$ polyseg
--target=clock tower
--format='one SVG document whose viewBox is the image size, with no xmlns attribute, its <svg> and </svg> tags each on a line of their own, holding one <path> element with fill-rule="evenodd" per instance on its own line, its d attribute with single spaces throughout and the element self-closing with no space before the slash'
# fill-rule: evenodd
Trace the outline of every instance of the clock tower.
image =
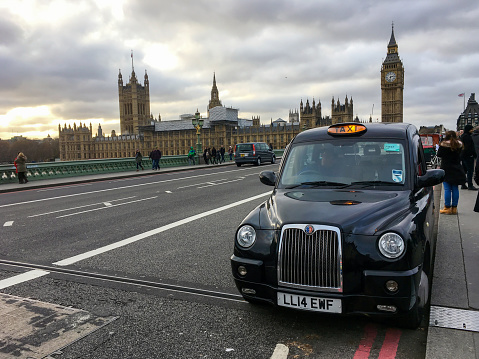
<svg viewBox="0 0 479 359">
<path fill-rule="evenodd" d="M 381 122 L 403 122 L 403 101 L 404 79 L 404 70 L 402 62 L 398 55 L 398 46 L 395 39 L 394 32 L 394 24 L 393 26 L 390 41 L 387 47 L 387 55 L 382 64 L 381 71 Z"/>
</svg>

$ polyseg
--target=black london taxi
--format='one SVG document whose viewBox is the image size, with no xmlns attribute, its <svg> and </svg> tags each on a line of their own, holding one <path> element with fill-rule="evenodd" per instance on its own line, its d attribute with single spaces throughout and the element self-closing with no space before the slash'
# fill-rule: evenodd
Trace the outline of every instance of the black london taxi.
<svg viewBox="0 0 479 359">
<path fill-rule="evenodd" d="M 417 130 L 413 125 L 404 123 L 344 123 L 336 125 L 308 130 L 297 135 L 286 148 L 278 173 L 263 170 L 260 175 L 261 183 L 275 187 L 267 200 L 249 213 L 237 229 L 231 265 L 236 286 L 244 299 L 250 302 L 268 302 L 282 307 L 338 314 L 361 314 L 392 317 L 402 326 L 414 328 L 420 325 L 424 309 L 428 304 L 435 240 L 433 236 L 434 220 L 434 203 L 433 186 L 443 182 L 444 171 L 439 169 L 427 170 L 422 144 Z"/>
</svg>

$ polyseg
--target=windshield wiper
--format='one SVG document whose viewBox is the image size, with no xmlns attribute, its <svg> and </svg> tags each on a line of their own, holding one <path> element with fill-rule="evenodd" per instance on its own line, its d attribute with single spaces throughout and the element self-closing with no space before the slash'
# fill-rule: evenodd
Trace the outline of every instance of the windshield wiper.
<svg viewBox="0 0 479 359">
<path fill-rule="evenodd" d="M 347 187 L 355 185 L 363 185 L 367 187 L 367 186 L 384 185 L 388 186 L 389 185 L 401 185 L 401 183 L 392 182 L 388 181 L 372 180 L 370 181 L 361 181 L 353 182 L 346 186 Z"/>
</svg>

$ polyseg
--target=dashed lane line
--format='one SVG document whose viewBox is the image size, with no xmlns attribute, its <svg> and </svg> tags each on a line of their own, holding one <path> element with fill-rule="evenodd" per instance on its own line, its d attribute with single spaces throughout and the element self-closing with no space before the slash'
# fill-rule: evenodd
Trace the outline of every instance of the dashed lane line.
<svg viewBox="0 0 479 359">
<path fill-rule="evenodd" d="M 52 214 L 62 212 L 69 211 L 82 208 L 90 207 L 98 205 L 105 204 L 105 202 L 100 202 L 96 203 L 85 205 L 67 208 L 48 212 L 28 216 L 28 218 L 30 218 Z M 112 202 L 124 200 L 135 198 L 137 196 L 129 196 L 131 197 L 128 197 L 112 200 L 108 202 Z"/>
<path fill-rule="evenodd" d="M 3 226 L 5 227 L 12 226 L 14 222 L 15 221 L 8 221 L 6 222 L 5 222 Z"/>
<path fill-rule="evenodd" d="M 121 203 L 113 205 L 114 204 L 106 205 L 104 202 L 105 206 L 105 207 L 96 208 L 68 214 L 67 214 L 55 217 L 57 218 L 62 218 L 81 214 L 95 211 L 102 210 L 110 208 L 124 205 L 139 202 L 157 198 L 159 196 L 152 196 L 154 197 L 150 197 Z"/>
</svg>

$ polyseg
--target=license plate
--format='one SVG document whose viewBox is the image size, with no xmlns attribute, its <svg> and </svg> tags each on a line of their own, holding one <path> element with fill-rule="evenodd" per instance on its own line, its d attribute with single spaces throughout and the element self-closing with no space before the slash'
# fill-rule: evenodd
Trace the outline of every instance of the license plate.
<svg viewBox="0 0 479 359">
<path fill-rule="evenodd" d="M 243 153 L 239 155 L 242 157 L 245 157 L 245 154 Z"/>
<path fill-rule="evenodd" d="M 341 303 L 341 299 L 324 298 L 298 295 L 294 294 L 285 293 L 277 292 L 277 305 L 297 309 L 317 311 L 321 312 L 338 313 L 342 313 Z"/>
</svg>

